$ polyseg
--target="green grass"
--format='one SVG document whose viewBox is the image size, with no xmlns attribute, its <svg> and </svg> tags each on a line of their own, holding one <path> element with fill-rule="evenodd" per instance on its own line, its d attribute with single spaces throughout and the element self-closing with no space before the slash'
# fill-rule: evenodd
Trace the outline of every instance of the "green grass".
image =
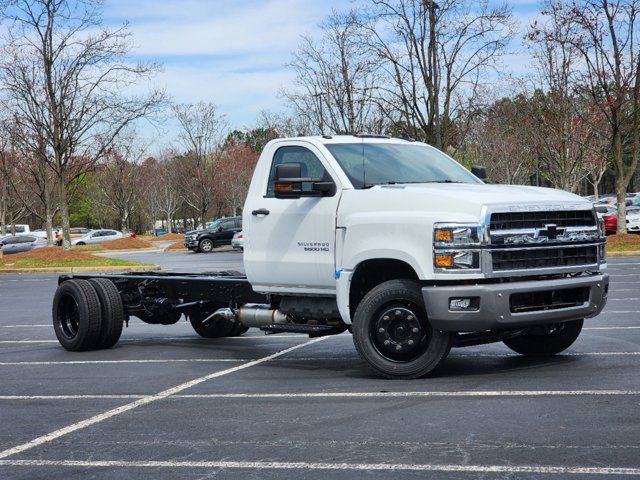
<svg viewBox="0 0 640 480">
<path fill-rule="evenodd" d="M 623 243 L 619 244 L 606 245 L 606 252 L 610 253 L 613 252 L 621 252 L 636 251 L 640 251 L 640 243 L 636 244 L 632 243 Z"/>
<path fill-rule="evenodd" d="M 104 257 L 97 257 L 79 260 L 61 260 L 49 261 L 25 258 L 20 258 L 12 259 L 10 255 L 0 258 L 0 269 L 4 268 L 9 269 L 20 269 L 64 267 L 99 267 L 110 266 L 119 267 L 142 266 L 153 266 L 153 264 L 119 259 L 115 259 Z"/>
</svg>

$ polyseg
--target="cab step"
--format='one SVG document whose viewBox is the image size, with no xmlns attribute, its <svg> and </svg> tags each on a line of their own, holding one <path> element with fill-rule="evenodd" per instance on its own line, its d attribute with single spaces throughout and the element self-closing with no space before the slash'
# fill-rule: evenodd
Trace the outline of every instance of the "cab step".
<svg viewBox="0 0 640 480">
<path fill-rule="evenodd" d="M 343 332 L 348 328 L 344 325 L 318 325 L 296 324 L 288 324 L 285 323 L 281 324 L 272 324 L 260 327 L 260 330 L 264 331 L 268 334 L 287 333 L 298 333 L 307 334 L 311 337 L 318 337 L 338 334 Z"/>
</svg>

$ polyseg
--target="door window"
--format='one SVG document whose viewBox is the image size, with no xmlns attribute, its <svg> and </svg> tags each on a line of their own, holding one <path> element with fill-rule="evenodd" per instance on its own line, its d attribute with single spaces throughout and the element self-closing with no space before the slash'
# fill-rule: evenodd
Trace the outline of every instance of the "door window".
<svg viewBox="0 0 640 480">
<path fill-rule="evenodd" d="M 299 146 L 286 146 L 278 149 L 274 156 L 271 168 L 266 197 L 274 197 L 275 184 L 276 180 L 276 166 L 281 164 L 290 163 L 301 163 L 301 176 L 318 179 L 329 180 L 330 178 L 324 167 L 319 159 L 312 151 L 305 147 Z M 308 188 L 308 185 L 304 185 L 304 188 Z"/>
<path fill-rule="evenodd" d="M 233 230 L 235 227 L 235 222 L 234 220 L 230 220 L 228 221 L 224 221 L 221 225 L 221 230 L 224 231 Z"/>
</svg>

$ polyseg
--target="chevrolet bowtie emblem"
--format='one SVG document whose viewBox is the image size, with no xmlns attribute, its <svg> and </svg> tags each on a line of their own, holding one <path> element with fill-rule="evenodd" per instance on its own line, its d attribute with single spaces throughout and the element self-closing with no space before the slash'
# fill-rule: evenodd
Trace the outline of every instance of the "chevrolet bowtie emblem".
<svg viewBox="0 0 640 480">
<path fill-rule="evenodd" d="M 535 235 L 536 238 L 545 237 L 549 240 L 555 240 L 559 237 L 563 236 L 566 231 L 566 228 L 559 228 L 554 224 L 549 224 L 544 227 L 545 228 L 537 229 L 536 228 Z"/>
</svg>

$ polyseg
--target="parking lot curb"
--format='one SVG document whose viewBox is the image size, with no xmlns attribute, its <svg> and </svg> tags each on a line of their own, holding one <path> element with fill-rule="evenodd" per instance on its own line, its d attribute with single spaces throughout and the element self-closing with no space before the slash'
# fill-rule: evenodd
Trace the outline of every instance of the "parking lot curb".
<svg viewBox="0 0 640 480">
<path fill-rule="evenodd" d="M 607 257 L 611 258 L 620 257 L 631 257 L 640 256 L 640 251 L 624 251 L 622 252 L 608 252 L 606 253 Z"/>
<path fill-rule="evenodd" d="M 108 254 L 127 253 L 150 252 L 154 253 L 164 251 L 160 248 L 154 247 L 152 248 L 147 248 L 119 250 L 104 250 L 90 251 L 91 254 L 98 255 Z"/>
<path fill-rule="evenodd" d="M 0 275 L 5 274 L 20 274 L 43 273 L 81 273 L 92 272 L 100 273 L 153 271 L 161 270 L 161 267 L 157 265 L 146 265 L 144 266 L 113 266 L 79 267 L 53 267 L 31 268 L 0 268 Z"/>
</svg>

